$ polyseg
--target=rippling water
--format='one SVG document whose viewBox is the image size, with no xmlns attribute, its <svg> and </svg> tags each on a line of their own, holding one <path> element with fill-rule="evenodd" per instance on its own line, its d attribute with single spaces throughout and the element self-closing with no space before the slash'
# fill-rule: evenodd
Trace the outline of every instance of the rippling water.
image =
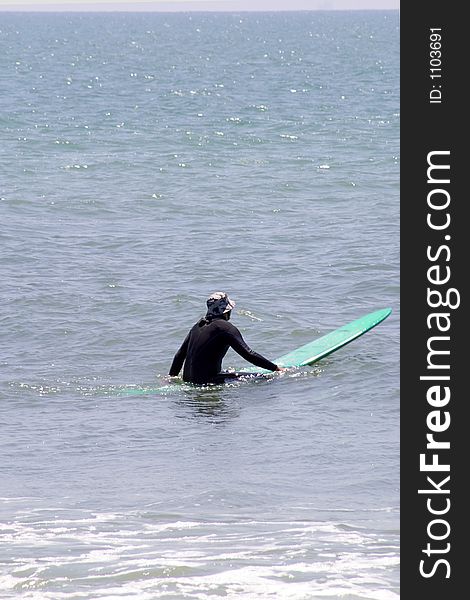
<svg viewBox="0 0 470 600">
<path fill-rule="evenodd" d="M 0 596 L 36 599 L 192 598 L 397 600 L 399 596 L 398 357 L 399 283 L 398 245 L 399 101 L 397 12 L 173 14 L 0 14 L 1 145 L 0 150 L 1 329 L 0 386 Z M 164 384 L 171 359 L 190 326 L 204 311 L 204 298 L 222 288 L 238 302 L 233 319 L 251 346 L 272 359 L 371 311 L 391 305 L 394 313 L 376 329 L 312 367 L 267 381 L 203 389 L 182 388 L 159 394 L 150 391 Z M 230 350 L 224 366 L 241 366 L 242 360 Z"/>
</svg>

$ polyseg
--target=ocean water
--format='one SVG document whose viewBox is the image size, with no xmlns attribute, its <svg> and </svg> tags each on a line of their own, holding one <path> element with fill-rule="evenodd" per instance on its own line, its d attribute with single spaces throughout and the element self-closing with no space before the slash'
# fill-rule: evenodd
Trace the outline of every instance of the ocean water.
<svg viewBox="0 0 470 600">
<path fill-rule="evenodd" d="M 399 47 L 399 12 L 360 12 L 137 14 L 0 14 L 0 337 L 0 597 L 39 600 L 179 599 L 394 600 L 399 599 Z M 253 348 L 272 359 L 371 311 L 390 306 L 393 314 L 373 331 L 311 367 L 258 382 L 203 389 L 182 387 L 159 394 L 173 356 L 191 325 L 203 314 L 207 295 L 225 289 L 237 303 L 233 320 Z M 224 367 L 243 367 L 242 359 L 229 350 Z"/>
</svg>

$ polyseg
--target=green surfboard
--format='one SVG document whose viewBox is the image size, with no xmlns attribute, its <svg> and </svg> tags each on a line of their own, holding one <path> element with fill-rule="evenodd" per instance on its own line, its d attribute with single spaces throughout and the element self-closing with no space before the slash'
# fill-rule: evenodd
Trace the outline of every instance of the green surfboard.
<svg viewBox="0 0 470 600">
<path fill-rule="evenodd" d="M 288 368 L 293 367 L 300 367 L 310 365 L 330 354 L 356 339 L 377 325 L 390 315 L 392 311 L 391 308 L 385 308 L 366 315 L 347 324 L 342 327 L 277 358 L 273 362 L 279 366 Z M 261 369 L 257 367 L 249 367 L 241 370 L 242 372 L 253 373 L 268 373 L 269 371 Z"/>
</svg>

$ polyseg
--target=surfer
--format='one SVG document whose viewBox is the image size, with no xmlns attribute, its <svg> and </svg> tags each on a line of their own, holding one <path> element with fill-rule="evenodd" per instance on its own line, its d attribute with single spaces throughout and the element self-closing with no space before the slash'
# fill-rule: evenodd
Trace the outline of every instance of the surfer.
<svg viewBox="0 0 470 600">
<path fill-rule="evenodd" d="M 222 361 L 230 346 L 246 360 L 258 367 L 272 371 L 280 371 L 284 370 L 253 350 L 247 345 L 238 329 L 229 322 L 231 312 L 235 305 L 225 292 L 216 292 L 207 299 L 207 312 L 204 318 L 200 319 L 191 329 L 174 357 L 169 373 L 170 376 L 178 376 L 184 362 L 183 381 L 199 384 L 216 383 L 222 383 L 240 376 L 240 373 L 222 372 Z"/>
</svg>

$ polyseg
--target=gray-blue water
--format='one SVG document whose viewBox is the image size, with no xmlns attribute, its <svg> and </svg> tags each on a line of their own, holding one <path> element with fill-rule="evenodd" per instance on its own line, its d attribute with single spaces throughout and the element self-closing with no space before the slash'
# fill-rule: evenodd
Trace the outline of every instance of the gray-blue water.
<svg viewBox="0 0 470 600">
<path fill-rule="evenodd" d="M 41 600 L 180 599 L 396 600 L 399 596 L 399 428 L 398 379 L 399 267 L 398 257 L 399 88 L 398 12 L 179 14 L 0 14 L 0 304 L 0 597 Z M 163 384 L 173 355 L 192 324 L 203 314 L 206 296 L 225 289 L 237 303 L 233 320 L 253 348 L 272 359 L 367 313 L 390 305 L 393 315 L 369 333 L 310 368 L 252 384 L 136 395 L 122 393 L 135 388 L 151 389 Z M 223 366 L 241 367 L 244 361 L 230 350 Z"/>
</svg>

